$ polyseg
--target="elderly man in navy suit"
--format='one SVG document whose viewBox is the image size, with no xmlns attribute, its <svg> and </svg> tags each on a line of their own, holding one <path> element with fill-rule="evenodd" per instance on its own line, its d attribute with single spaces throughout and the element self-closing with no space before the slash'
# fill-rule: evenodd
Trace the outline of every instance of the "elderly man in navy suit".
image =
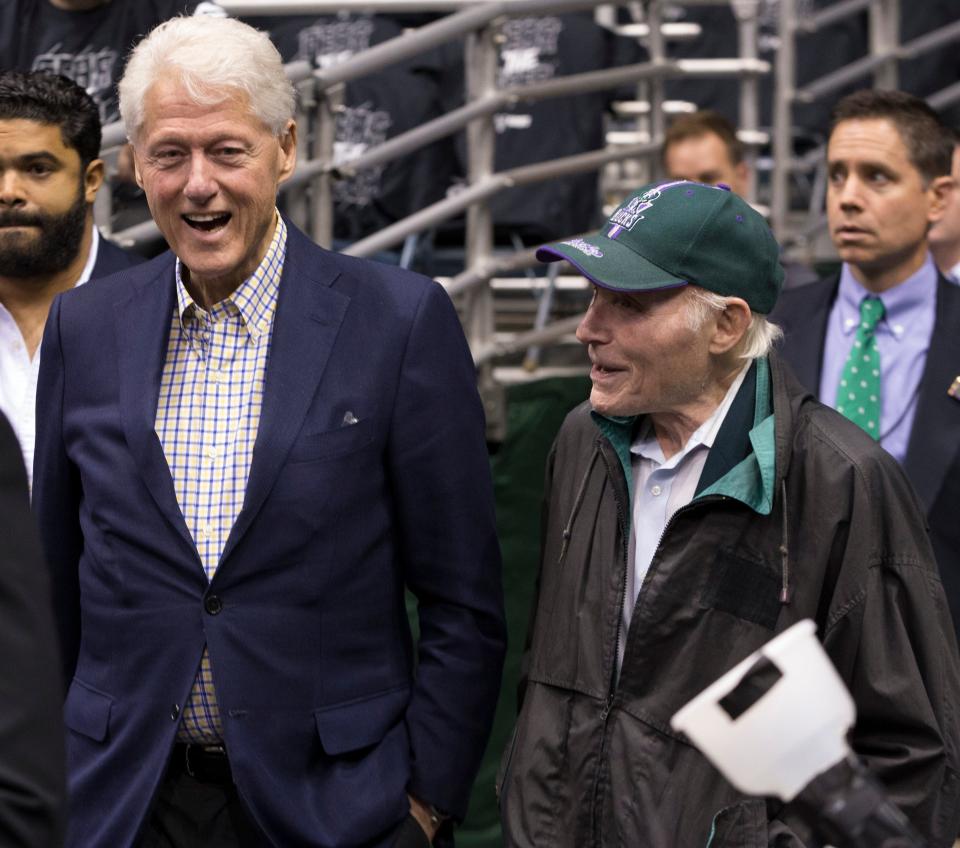
<svg viewBox="0 0 960 848">
<path fill-rule="evenodd" d="M 925 507 L 932 543 L 954 620 L 960 635 L 960 523 L 957 519 L 960 484 L 960 288 L 939 273 L 929 250 L 928 232 L 946 213 L 954 187 L 951 177 L 952 135 L 932 109 L 921 100 L 899 91 L 864 90 L 845 97 L 835 107 L 827 151 L 828 183 L 827 211 L 831 236 L 843 264 L 838 275 L 784 293 L 772 317 L 784 330 L 783 354 L 807 388 L 857 423 L 900 462 Z"/>
<path fill-rule="evenodd" d="M 452 304 L 439 285 L 414 274 L 320 250 L 275 211 L 275 191 L 295 168 L 294 94 L 269 38 L 234 19 L 178 18 L 159 26 L 133 52 L 120 85 L 121 113 L 133 145 L 137 176 L 172 253 L 56 299 L 47 325 L 38 396 L 50 410 L 38 430 L 34 502 L 50 561 L 65 674 L 70 846 L 413 846 L 442 840 L 464 808 L 491 724 L 504 648 L 500 566 L 482 416 L 471 358 Z M 406 586 L 419 600 L 420 642 L 412 643 L 403 600 Z"/>
<path fill-rule="evenodd" d="M 97 105 L 82 88 L 65 77 L 47 73 L 0 72 L 0 410 L 8 416 L 23 450 L 28 476 L 32 470 L 35 428 L 35 393 L 39 369 L 41 336 L 52 299 L 58 293 L 143 260 L 102 239 L 93 223 L 93 201 L 104 179 L 104 162 L 99 158 L 101 128 Z"/>
</svg>

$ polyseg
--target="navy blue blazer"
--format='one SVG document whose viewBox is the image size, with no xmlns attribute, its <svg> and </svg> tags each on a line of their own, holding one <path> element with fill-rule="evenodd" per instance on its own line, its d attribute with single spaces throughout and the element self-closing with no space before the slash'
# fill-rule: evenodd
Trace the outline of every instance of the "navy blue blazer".
<svg viewBox="0 0 960 848">
<path fill-rule="evenodd" d="M 266 376 L 262 411 L 243 507 L 209 584 L 184 520 L 154 424 L 162 368 L 175 301 L 174 259 L 171 253 L 56 298 L 45 331 L 38 401 L 48 411 L 38 423 L 34 502 L 53 577 L 55 609 L 64 661 L 69 788 L 68 847 L 131 846 L 155 797 L 204 648 L 208 645 L 234 780 L 253 817 L 276 846 L 388 845 L 407 812 L 406 790 L 460 817 L 486 741 L 499 686 L 505 636 L 492 489 L 474 366 L 452 303 L 437 283 L 397 268 L 322 251 L 291 225 Z M 414 651 L 405 610 L 404 586 L 419 600 L 420 642 Z"/>
<path fill-rule="evenodd" d="M 960 373 L 960 288 L 940 276 L 937 285 L 936 317 L 921 382 L 914 421 L 903 466 L 926 511 L 932 543 L 960 642 L 960 475 L 960 397 L 948 396 L 948 390 Z M 819 392 L 823 351 L 828 317 L 839 288 L 839 274 L 783 293 L 770 319 L 785 329 L 781 352 L 803 384 L 816 396 Z"/>
</svg>

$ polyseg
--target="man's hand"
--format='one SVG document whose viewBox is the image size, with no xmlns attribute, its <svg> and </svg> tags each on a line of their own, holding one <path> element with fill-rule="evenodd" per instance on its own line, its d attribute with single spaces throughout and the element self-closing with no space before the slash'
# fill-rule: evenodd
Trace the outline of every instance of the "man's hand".
<svg viewBox="0 0 960 848">
<path fill-rule="evenodd" d="M 437 831 L 439 828 L 439 823 L 435 823 L 430 811 L 428 807 L 419 800 L 408 793 L 408 797 L 411 813 L 417 821 L 432 844 Z"/>
</svg>

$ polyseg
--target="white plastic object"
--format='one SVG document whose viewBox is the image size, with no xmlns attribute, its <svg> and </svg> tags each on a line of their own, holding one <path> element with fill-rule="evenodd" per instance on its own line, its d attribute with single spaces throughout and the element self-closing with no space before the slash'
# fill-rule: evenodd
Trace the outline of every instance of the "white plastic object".
<svg viewBox="0 0 960 848">
<path fill-rule="evenodd" d="M 736 788 L 750 795 L 773 795 L 790 802 L 817 775 L 844 759 L 849 753 L 845 735 L 855 721 L 855 706 L 850 695 L 815 635 L 816 625 L 808 618 L 787 629 L 716 681 L 672 716 L 671 726 L 684 733 Z M 782 676 L 735 720 L 721 703 L 739 684 L 762 656 L 775 665 Z"/>
</svg>

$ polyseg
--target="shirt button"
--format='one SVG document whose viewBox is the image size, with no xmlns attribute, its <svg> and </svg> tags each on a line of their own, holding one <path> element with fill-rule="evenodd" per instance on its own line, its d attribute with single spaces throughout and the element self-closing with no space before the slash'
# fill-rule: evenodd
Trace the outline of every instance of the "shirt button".
<svg viewBox="0 0 960 848">
<path fill-rule="evenodd" d="M 217 615 L 221 612 L 223 607 L 222 602 L 217 595 L 209 595 L 205 600 L 204 605 L 206 612 L 211 615 Z"/>
<path fill-rule="evenodd" d="M 657 485 L 651 486 L 650 493 L 655 497 L 660 495 L 662 491 L 661 486 Z"/>
<path fill-rule="evenodd" d="M 215 459 L 218 454 L 217 448 L 213 447 L 210 447 L 205 450 L 205 454 L 207 458 L 211 459 Z"/>
<path fill-rule="evenodd" d="M 171 706 L 170 715 L 171 720 L 175 721 L 179 718 L 180 712 L 180 706 L 175 703 Z"/>
</svg>

